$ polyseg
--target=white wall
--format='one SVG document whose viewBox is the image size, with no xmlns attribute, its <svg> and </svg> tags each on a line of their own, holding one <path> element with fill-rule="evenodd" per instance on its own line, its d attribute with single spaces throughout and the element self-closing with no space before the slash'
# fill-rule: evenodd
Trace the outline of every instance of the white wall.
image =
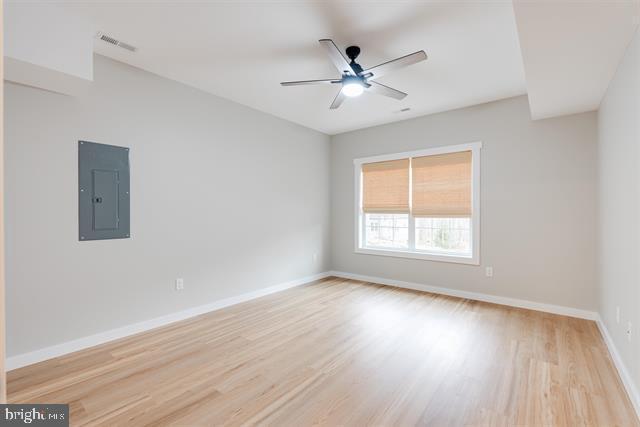
<svg viewBox="0 0 640 427">
<path fill-rule="evenodd" d="M 7 302 L 8 357 L 317 273 L 329 270 L 329 137 L 314 131 L 105 58 L 95 56 L 95 80 L 85 96 L 69 97 L 9 83 L 5 88 Z M 78 242 L 77 205 L 77 140 L 85 140 L 131 147 L 131 239 L 87 242 Z M 179 293 L 173 289 L 176 276 L 185 278 L 185 290 Z"/>
<path fill-rule="evenodd" d="M 596 309 L 595 259 L 596 193 L 596 114 L 592 112 L 531 122 L 527 98 L 523 96 L 338 135 L 332 138 L 332 266 L 334 270 L 466 291 L 495 295 L 589 310 Z M 396 258 L 354 253 L 354 158 L 469 142 L 482 141 L 481 162 L 481 266 Z M 494 277 L 489 278 L 484 275 L 484 266 L 494 266 Z"/>
<path fill-rule="evenodd" d="M 640 392 L 640 32 L 636 34 L 608 89 L 598 114 L 598 128 L 599 240 L 599 313 L 615 345 L 635 384 L 637 400 Z M 626 330 L 628 321 L 632 322 L 632 342 L 627 341 Z M 616 306 L 621 308 L 621 322 L 616 323 Z"/>
<path fill-rule="evenodd" d="M 9 81 L 66 94 L 82 94 L 93 78 L 93 43 L 95 32 L 90 24 L 73 14 L 72 8 L 62 8 L 58 5 L 45 5 L 41 3 L 6 3 L 4 16 L 5 34 L 4 40 L 5 70 L 4 78 Z"/>
</svg>

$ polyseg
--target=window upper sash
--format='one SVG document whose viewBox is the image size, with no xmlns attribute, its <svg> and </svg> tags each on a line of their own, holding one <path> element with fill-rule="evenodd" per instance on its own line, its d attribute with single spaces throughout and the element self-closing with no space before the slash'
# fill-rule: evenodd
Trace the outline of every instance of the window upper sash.
<svg viewBox="0 0 640 427">
<path fill-rule="evenodd" d="M 388 213 L 409 213 L 409 159 L 400 159 L 366 164 L 362 165 L 363 192 L 362 197 L 363 205 L 362 207 L 364 212 Z"/>
<path fill-rule="evenodd" d="M 470 217 L 472 213 L 472 151 L 467 151 L 411 158 L 412 188 L 412 215 L 419 217 Z"/>
<path fill-rule="evenodd" d="M 463 151 L 362 164 L 362 212 L 389 213 L 410 213 L 415 216 L 428 217 L 470 217 L 472 213 L 472 151 Z"/>
</svg>

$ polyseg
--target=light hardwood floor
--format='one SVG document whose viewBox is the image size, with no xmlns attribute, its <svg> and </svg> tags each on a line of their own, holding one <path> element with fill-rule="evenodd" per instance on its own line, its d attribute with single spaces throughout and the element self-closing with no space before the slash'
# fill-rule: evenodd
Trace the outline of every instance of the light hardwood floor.
<svg viewBox="0 0 640 427">
<path fill-rule="evenodd" d="M 481 425 L 640 426 L 594 322 L 544 313 L 342 279 L 330 278 L 53 360 L 8 372 L 9 402 L 70 403 L 71 425 L 213 425 L 266 424 L 280 426 L 333 425 Z"/>
</svg>

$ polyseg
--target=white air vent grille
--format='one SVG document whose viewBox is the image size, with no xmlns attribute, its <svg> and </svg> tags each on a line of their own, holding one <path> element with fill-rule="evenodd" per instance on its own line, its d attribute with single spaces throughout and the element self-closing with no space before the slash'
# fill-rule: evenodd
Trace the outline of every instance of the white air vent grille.
<svg viewBox="0 0 640 427">
<path fill-rule="evenodd" d="M 102 33 L 98 33 L 96 36 L 98 39 L 116 46 L 123 48 L 132 52 L 136 52 L 137 48 L 133 46 L 118 40 L 114 38 Z"/>
</svg>

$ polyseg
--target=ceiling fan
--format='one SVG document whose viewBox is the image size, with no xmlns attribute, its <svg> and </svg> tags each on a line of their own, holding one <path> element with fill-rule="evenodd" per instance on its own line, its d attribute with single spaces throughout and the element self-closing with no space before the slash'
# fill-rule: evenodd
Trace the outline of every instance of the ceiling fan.
<svg viewBox="0 0 640 427">
<path fill-rule="evenodd" d="M 347 97 L 355 97 L 361 95 L 365 90 L 374 93 L 400 100 L 407 96 L 407 94 L 379 83 L 373 80 L 393 71 L 427 59 L 426 53 L 422 50 L 378 65 L 368 69 L 364 69 L 355 61 L 360 53 L 360 48 L 356 46 L 350 46 L 346 48 L 345 52 L 351 61 L 349 63 L 331 39 L 323 39 L 318 42 L 324 47 L 335 66 L 341 74 L 341 78 L 314 80 L 281 82 L 282 86 L 312 85 L 319 84 L 341 84 L 342 86 L 332 103 L 329 109 L 337 109 Z"/>
</svg>

